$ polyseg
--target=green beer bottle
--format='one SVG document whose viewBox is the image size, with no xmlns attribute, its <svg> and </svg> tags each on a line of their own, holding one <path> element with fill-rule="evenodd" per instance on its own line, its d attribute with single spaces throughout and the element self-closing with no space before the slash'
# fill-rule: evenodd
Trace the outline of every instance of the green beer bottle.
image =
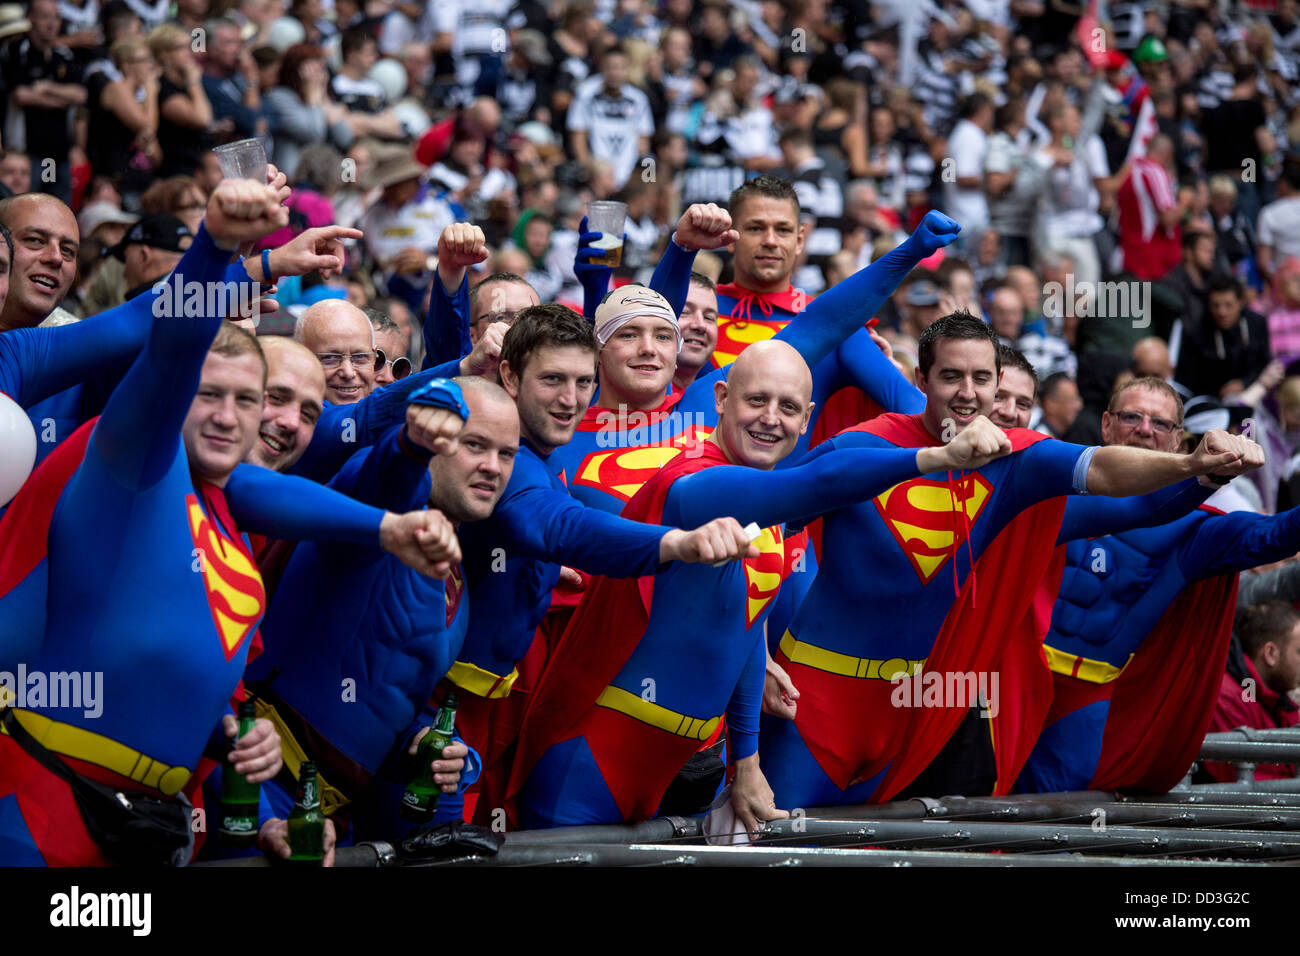
<svg viewBox="0 0 1300 956">
<path fill-rule="evenodd" d="M 456 693 L 452 691 L 447 694 L 434 725 L 420 742 L 416 756 L 418 767 L 417 773 L 404 792 L 401 808 L 401 816 L 410 822 L 421 824 L 431 822 L 436 812 L 441 792 L 440 784 L 435 781 L 430 762 L 442 758 L 442 750 L 452 743 L 456 708 L 458 701 Z"/>
<path fill-rule="evenodd" d="M 222 769 L 222 804 L 218 835 L 223 843 L 232 847 L 245 848 L 255 844 L 258 833 L 258 819 L 260 784 L 248 782 L 244 775 L 236 771 L 228 762 Z M 249 700 L 239 705 L 239 722 L 237 739 L 241 738 L 253 728 L 256 717 L 254 704 Z"/>
<path fill-rule="evenodd" d="M 288 839 L 291 852 L 289 861 L 295 863 L 321 865 L 324 855 L 324 831 L 325 817 L 320 808 L 316 766 L 312 761 L 301 763 L 299 774 L 299 787 L 295 805 L 287 821 Z"/>
</svg>

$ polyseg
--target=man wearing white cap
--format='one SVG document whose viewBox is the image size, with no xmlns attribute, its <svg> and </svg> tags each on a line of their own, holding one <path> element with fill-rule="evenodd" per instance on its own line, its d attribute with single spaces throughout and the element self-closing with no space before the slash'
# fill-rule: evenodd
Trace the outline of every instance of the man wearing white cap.
<svg viewBox="0 0 1300 956">
<path fill-rule="evenodd" d="M 556 451 L 574 496 L 587 505 L 618 513 L 650 476 L 684 449 L 689 452 L 714 429 L 717 414 L 713 404 L 713 385 L 727 376 L 727 366 L 698 378 L 685 389 L 669 393 L 683 339 L 678 315 L 665 298 L 645 287 L 626 286 L 609 293 L 595 312 L 595 330 L 600 344 L 598 401 L 589 408 L 570 443 Z M 824 293 L 778 333 L 820 376 L 827 366 L 818 366 L 866 323 L 915 263 L 952 241 L 961 227 L 943 215 L 932 211 L 909 239 L 875 263 Z M 673 242 L 686 249 L 710 248 L 734 241 L 729 215 L 713 206 L 700 206 L 700 218 L 693 223 L 683 216 Z M 882 362 L 890 378 L 901 378 L 868 337 L 865 360 Z"/>
</svg>

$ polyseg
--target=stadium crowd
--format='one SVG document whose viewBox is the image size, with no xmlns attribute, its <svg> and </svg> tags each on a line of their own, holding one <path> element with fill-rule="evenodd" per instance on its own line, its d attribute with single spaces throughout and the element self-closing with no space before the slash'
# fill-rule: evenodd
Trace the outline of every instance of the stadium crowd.
<svg viewBox="0 0 1300 956">
<path fill-rule="evenodd" d="M 369 0 L 37 0 L 0 6 L 0 391 L 31 420 L 36 465 L 0 520 L 0 808 L 0 863 L 53 865 L 128 862 L 86 787 L 124 788 L 216 817 L 231 768 L 261 787 L 257 850 L 234 850 L 203 829 L 140 851 L 175 859 L 290 850 L 286 828 L 306 763 L 318 767 L 329 843 L 409 835 L 399 812 L 421 739 L 453 705 L 458 736 L 430 767 L 443 793 L 435 820 L 530 828 L 709 812 L 713 837 L 740 842 L 790 809 L 922 795 L 1170 788 L 1188 773 L 1205 730 L 1296 725 L 1300 656 L 1300 8 L 1295 0 L 872 2 L 861 0 Z M 102 714 L 36 693 L 20 676 L 102 674 Z M 226 178 L 214 148 L 254 138 L 264 144 L 267 181 Z M 627 207 L 616 263 L 587 207 L 611 199 Z M 243 700 L 256 702 L 254 729 L 236 731 Z"/>
</svg>

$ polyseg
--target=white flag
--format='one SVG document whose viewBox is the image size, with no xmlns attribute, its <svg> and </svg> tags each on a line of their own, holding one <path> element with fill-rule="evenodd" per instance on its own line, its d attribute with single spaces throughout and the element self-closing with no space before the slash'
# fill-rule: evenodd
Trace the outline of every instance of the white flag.
<svg viewBox="0 0 1300 956">
<path fill-rule="evenodd" d="M 1158 132 L 1158 123 L 1153 104 L 1152 97 L 1149 95 L 1143 99 L 1131 136 L 1130 147 L 1125 161 L 1131 161 L 1136 158 L 1145 156 L 1150 139 Z"/>
</svg>

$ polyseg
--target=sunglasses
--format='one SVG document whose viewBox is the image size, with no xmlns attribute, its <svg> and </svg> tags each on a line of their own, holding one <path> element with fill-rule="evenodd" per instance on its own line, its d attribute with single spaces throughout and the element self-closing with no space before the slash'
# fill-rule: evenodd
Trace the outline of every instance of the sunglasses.
<svg viewBox="0 0 1300 956">
<path fill-rule="evenodd" d="M 1149 420 L 1153 431 L 1159 434 L 1166 435 L 1170 434 L 1178 427 L 1176 423 L 1169 420 L 1129 411 L 1116 413 L 1116 417 L 1126 428 L 1136 428 L 1143 422 L 1144 418 Z"/>
<path fill-rule="evenodd" d="M 400 380 L 410 375 L 413 369 L 411 360 L 405 356 L 400 356 L 391 360 L 391 371 L 395 380 Z M 376 349 L 375 370 L 378 373 L 390 362 L 382 349 Z"/>
</svg>

